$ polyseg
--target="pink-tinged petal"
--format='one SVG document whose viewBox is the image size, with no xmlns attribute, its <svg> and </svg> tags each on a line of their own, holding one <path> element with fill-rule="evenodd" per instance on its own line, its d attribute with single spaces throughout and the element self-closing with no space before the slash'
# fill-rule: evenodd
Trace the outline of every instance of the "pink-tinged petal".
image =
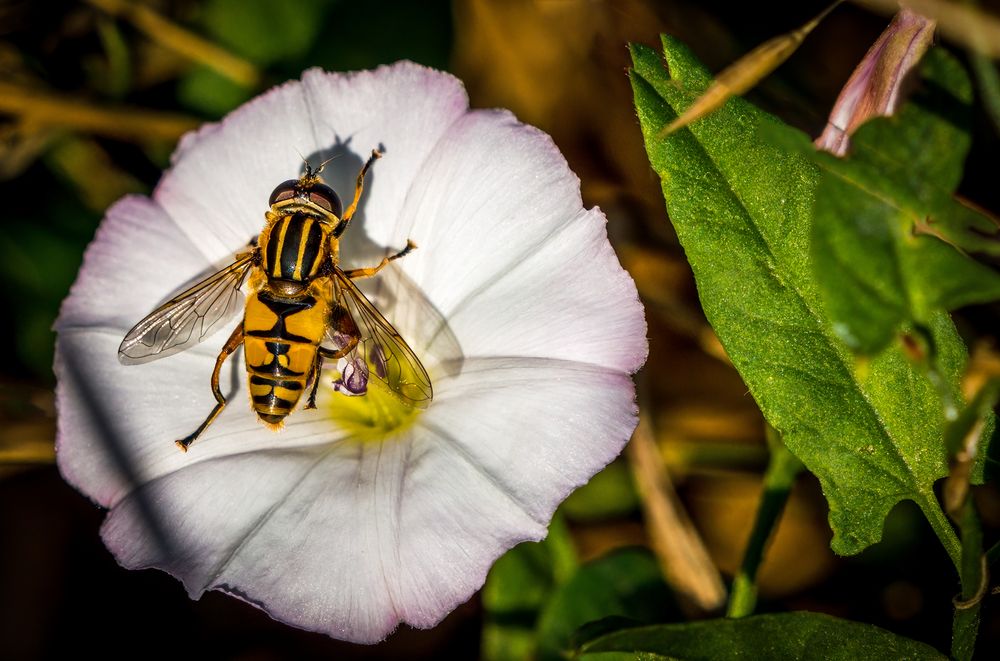
<svg viewBox="0 0 1000 661">
<path fill-rule="evenodd" d="M 220 123 L 207 125 L 185 137 L 173 158 L 173 167 L 164 174 L 154 194 L 154 199 L 208 259 L 213 262 L 224 259 L 239 250 L 262 229 L 270 193 L 278 183 L 298 176 L 303 166 L 300 154 L 307 157 L 313 146 L 312 124 L 301 86 L 298 82 L 290 82 L 275 88 L 233 111 Z"/>
<path fill-rule="evenodd" d="M 70 329 L 59 333 L 55 368 L 57 379 L 56 402 L 59 413 L 56 444 L 58 464 L 65 478 L 103 506 L 112 507 L 135 486 L 207 460 L 275 448 L 292 449 L 330 443 L 347 436 L 317 410 L 296 410 L 280 433 L 266 429 L 250 408 L 246 388 L 246 374 L 241 353 L 222 371 L 220 385 L 230 403 L 203 436 L 185 453 L 180 452 L 173 442 L 191 433 L 216 404 L 210 388 L 210 378 L 215 358 L 229 333 L 223 332 L 192 349 L 162 360 L 135 366 L 121 366 L 116 357 L 121 334 L 103 329 Z M 89 408 L 96 403 L 113 430 L 104 429 Z M 75 361 L 77 374 L 71 374 L 66 365 L 67 353 Z M 87 389 L 101 393 L 98 402 L 89 401 Z M 122 473 L 124 459 L 131 475 Z M 77 384 L 75 377 L 86 380 Z"/>
<path fill-rule="evenodd" d="M 350 202 L 359 168 L 373 149 L 380 149 L 384 156 L 374 163 L 367 178 L 364 197 L 350 229 L 344 236 L 344 258 L 347 265 L 369 265 L 365 260 L 385 248 L 403 248 L 406 244 L 408 227 L 399 227 L 404 202 L 413 189 L 414 178 L 422 171 L 428 155 L 454 121 L 468 111 L 468 99 L 461 81 L 450 75 L 409 62 L 346 75 L 312 70 L 304 73 L 302 81 L 314 125 L 314 144 L 324 158 L 336 157 L 324 169 L 324 179 L 336 189 L 346 205 Z M 333 147 L 339 143 L 349 143 L 342 150 Z"/>
<path fill-rule="evenodd" d="M 896 15 L 892 22 L 872 46 L 857 67 L 838 97 L 823 133 L 815 142 L 818 148 L 840 156 L 846 155 L 850 147 L 850 136 L 860 125 L 876 116 L 891 116 L 899 105 L 906 91 L 909 74 L 919 62 L 932 43 L 936 22 L 904 7 Z"/>
<path fill-rule="evenodd" d="M 467 98 L 460 82 L 451 76 L 406 61 L 373 70 L 346 75 L 307 70 L 302 79 L 279 86 L 230 113 L 221 123 L 209 125 L 186 137 L 156 191 L 155 199 L 213 262 L 233 253 L 261 230 L 270 193 L 278 183 L 301 175 L 304 157 L 315 167 L 327 158 L 335 157 L 322 172 L 325 180 L 337 190 L 346 207 L 352 198 L 357 173 L 374 148 L 383 148 L 386 156 L 372 168 L 356 224 L 366 229 L 353 228 L 347 239 L 363 246 L 364 233 L 381 248 L 398 219 L 400 207 L 423 160 L 450 124 L 467 110 Z"/>
<path fill-rule="evenodd" d="M 455 123 L 437 146 L 418 177 L 402 211 L 401 232 L 394 242 L 412 238 L 420 249 L 400 262 L 404 271 L 419 282 L 424 292 L 444 314 L 535 252 L 567 224 L 573 221 L 582 209 L 578 180 L 547 134 L 519 122 L 507 111 L 472 111 Z"/>
<path fill-rule="evenodd" d="M 160 567 L 180 578 L 194 598 L 213 588 L 258 605 L 279 620 L 355 642 L 379 641 L 401 622 L 431 627 L 480 587 L 492 562 L 518 541 L 540 538 L 557 504 L 618 454 L 636 424 L 633 385 L 629 377 L 646 356 L 645 326 L 634 285 L 609 248 L 602 212 L 583 210 L 577 180 L 548 136 L 502 112 L 468 112 L 462 85 L 450 76 L 404 63 L 358 74 L 306 73 L 302 82 L 281 86 L 185 139 L 152 202 L 132 197 L 110 210 L 57 324 L 58 462 L 67 480 L 111 511 L 102 533 L 109 547 L 126 567 Z M 172 442 L 192 431 L 215 404 L 208 381 L 226 331 L 163 361 L 125 367 L 117 362 L 117 347 L 128 328 L 185 282 L 225 260 L 261 229 L 268 194 L 275 185 L 302 172 L 299 152 L 313 163 L 340 153 L 324 172 L 349 203 L 356 171 L 372 147 L 385 148 L 385 158 L 374 164 L 363 205 L 342 246 L 346 265 L 364 265 L 412 237 L 421 248 L 362 285 L 423 359 L 434 379 L 435 401 L 407 428 L 383 439 L 357 440 L 329 414 L 346 397 L 334 390 L 332 370 L 324 374 L 318 409 L 293 411 L 279 434 L 264 428 L 248 405 L 245 368 L 238 352 L 222 370 L 221 387 L 230 404 L 185 455 Z"/>
<path fill-rule="evenodd" d="M 373 642 L 383 638 L 402 621 L 418 627 L 431 627 L 481 586 L 495 558 L 519 541 L 544 537 L 546 523 L 560 500 L 617 455 L 636 424 L 632 382 L 623 375 L 584 365 L 542 360 L 474 360 L 459 378 L 443 381 L 439 401 L 409 432 L 380 444 L 345 443 L 239 454 L 202 461 L 144 484 L 113 508 L 103 530 L 104 540 L 126 568 L 159 567 L 181 578 L 193 598 L 210 589 L 224 590 L 262 608 L 279 620 L 355 642 Z M 496 416 L 499 407 L 518 411 L 518 416 Z M 594 412 L 594 417 L 575 415 L 579 411 Z"/>
<path fill-rule="evenodd" d="M 375 642 L 395 627 L 395 618 L 380 566 L 378 528 L 382 517 L 380 491 L 393 489 L 394 481 L 378 474 L 378 446 L 343 446 L 287 452 L 279 450 L 232 456 L 203 462 L 144 485 L 111 512 L 102 531 L 106 543 L 126 568 L 161 567 L 181 579 L 194 599 L 207 589 L 221 589 L 266 609 L 274 618 L 349 640 Z M 151 526 L 144 514 L 146 503 L 155 503 L 159 520 Z"/>
<path fill-rule="evenodd" d="M 155 203 L 144 197 L 128 196 L 110 208 L 85 254 L 83 263 L 69 295 L 63 303 L 54 329 L 58 331 L 73 328 L 100 327 L 122 331 L 122 335 L 188 278 L 209 267 L 209 263 Z"/>
</svg>

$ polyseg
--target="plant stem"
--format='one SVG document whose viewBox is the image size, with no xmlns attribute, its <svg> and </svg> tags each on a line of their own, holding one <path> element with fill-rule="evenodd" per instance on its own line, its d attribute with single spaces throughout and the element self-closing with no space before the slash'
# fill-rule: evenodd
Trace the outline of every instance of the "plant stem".
<svg viewBox="0 0 1000 661">
<path fill-rule="evenodd" d="M 981 602 L 988 585 L 988 558 L 983 553 L 983 533 L 971 490 L 971 481 L 976 458 L 983 450 L 983 439 L 990 425 L 989 418 L 1000 394 L 1000 380 L 995 376 L 984 380 L 969 377 L 978 370 L 970 365 L 965 378 L 966 386 L 971 381 L 978 384 L 967 406 L 947 427 L 945 437 L 951 460 L 949 475 L 942 490 L 943 501 L 948 514 L 957 526 L 961 540 L 960 559 L 958 567 L 961 584 L 961 595 L 954 600 L 954 610 L 951 657 L 959 661 L 970 660 L 974 654 L 980 619 Z M 972 364 L 984 362 L 974 354 Z"/>
<path fill-rule="evenodd" d="M 764 480 L 764 488 L 754 523 L 747 544 L 740 570 L 734 580 L 726 615 L 731 618 L 745 617 L 754 611 L 757 596 L 756 575 L 763 558 L 765 548 L 777 525 L 786 504 L 796 477 L 802 468 L 802 463 L 787 450 L 774 428 L 768 427 L 768 442 L 770 449 L 770 457 Z"/>
<path fill-rule="evenodd" d="M 961 600 L 956 600 L 953 621 L 951 657 L 957 661 L 969 661 L 972 657 L 979 628 L 981 599 L 986 588 L 985 562 L 982 553 L 982 532 L 970 492 L 958 511 L 953 513 L 961 533 L 961 541 L 936 501 L 932 501 L 920 507 L 954 563 L 961 582 Z"/>
<path fill-rule="evenodd" d="M 927 502 L 918 504 L 939 540 L 952 561 L 957 572 L 961 575 L 962 567 L 962 545 L 951 524 L 936 500 L 927 498 Z"/>
<path fill-rule="evenodd" d="M 989 58 L 974 52 L 969 53 L 971 67 L 977 81 L 981 99 L 987 114 L 993 122 L 996 130 L 1000 132 L 1000 78 L 993 62 Z"/>
<path fill-rule="evenodd" d="M 982 530 L 971 494 L 963 505 L 958 521 L 962 537 L 961 592 L 961 600 L 956 600 L 953 621 L 953 631 L 951 656 L 958 661 L 964 661 L 972 659 L 979 627 L 981 602 L 988 582 L 985 558 L 982 553 Z"/>
<path fill-rule="evenodd" d="M 722 606 L 725 601 L 725 588 L 717 569 L 713 563 L 706 548 L 680 502 L 663 462 L 652 428 L 644 409 L 640 408 L 639 423 L 626 450 L 641 499 L 644 515 L 654 551 L 662 566 L 668 582 L 677 593 L 689 599 L 699 612 L 710 612 Z"/>
<path fill-rule="evenodd" d="M 18 116 L 27 125 L 51 127 L 65 127 L 80 131 L 133 140 L 176 140 L 184 133 L 201 124 L 197 119 L 177 114 L 149 111 L 124 107 L 101 107 L 58 95 L 0 82 L 0 112 Z"/>
<path fill-rule="evenodd" d="M 1000 558 L 1000 542 L 996 542 L 985 554 L 985 557 L 987 562 L 987 566 L 990 567 Z"/>
</svg>

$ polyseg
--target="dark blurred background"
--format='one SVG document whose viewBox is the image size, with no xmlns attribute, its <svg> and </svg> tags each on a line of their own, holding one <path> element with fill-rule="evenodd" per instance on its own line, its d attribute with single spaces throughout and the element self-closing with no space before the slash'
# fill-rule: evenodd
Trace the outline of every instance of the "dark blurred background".
<svg viewBox="0 0 1000 661">
<path fill-rule="evenodd" d="M 334 70 L 367 68 L 404 58 L 453 72 L 465 81 L 474 107 L 503 106 L 552 135 L 581 179 L 584 201 L 606 211 L 611 238 L 646 302 L 651 352 L 640 379 L 640 401 L 683 501 L 717 566 L 727 578 L 737 569 L 759 496 L 767 454 L 761 415 L 703 319 L 688 267 L 668 221 L 656 177 L 647 163 L 626 74 L 629 41 L 657 45 L 661 31 L 679 36 L 715 71 L 758 44 L 805 22 L 823 8 L 822 2 L 746 3 L 632 0 L 488 0 L 362 3 L 333 0 L 52 1 L 0 0 L 0 305 L 5 311 L 0 340 L 7 349 L 0 374 L 0 658 L 32 658 L 90 654 L 261 659 L 296 657 L 435 658 L 449 651 L 461 659 L 479 656 L 484 615 L 478 595 L 429 632 L 403 628 L 380 646 L 355 646 L 285 627 L 239 601 L 214 593 L 192 603 L 176 580 L 157 571 L 128 572 L 118 567 L 97 536 L 104 513 L 62 481 L 55 466 L 51 326 L 105 208 L 124 193 L 152 191 L 180 135 L 312 65 Z M 899 506 L 888 519 L 885 542 L 852 559 L 831 555 L 825 502 L 814 478 L 800 477 L 761 573 L 761 611 L 809 609 L 876 624 L 947 650 L 956 580 L 953 568 L 915 507 Z M 834 11 L 790 60 L 750 95 L 752 100 L 814 136 L 819 134 L 837 92 L 889 19 L 848 4 Z M 575 546 L 584 560 L 624 545 L 648 545 L 650 540 L 627 474 L 617 462 L 610 483 L 623 505 L 614 511 L 589 512 L 585 500 L 565 513 Z M 962 194 L 995 213 L 1000 212 L 996 131 L 980 108 Z M 995 329 L 996 310 L 978 308 L 959 319 L 970 342 Z M 1000 523 L 1000 497 L 986 489 L 979 502 L 990 544 Z M 1000 619 L 987 603 L 980 650 L 1000 644 Z M 222 48 L 235 58 L 220 61 L 212 49 Z M 205 65 L 223 61 L 223 72 Z"/>
</svg>

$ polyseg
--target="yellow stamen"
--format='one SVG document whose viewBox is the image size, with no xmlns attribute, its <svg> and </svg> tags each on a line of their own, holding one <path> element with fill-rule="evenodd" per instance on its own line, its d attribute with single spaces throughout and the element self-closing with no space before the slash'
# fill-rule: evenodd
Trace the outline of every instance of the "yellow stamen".
<svg viewBox="0 0 1000 661">
<path fill-rule="evenodd" d="M 356 439 L 362 442 L 382 442 L 408 429 L 416 420 L 420 411 L 404 403 L 377 380 L 372 379 L 368 383 L 367 393 L 359 396 L 347 396 L 337 392 L 329 399 L 329 408 L 330 416 L 339 427 L 347 431 Z"/>
</svg>

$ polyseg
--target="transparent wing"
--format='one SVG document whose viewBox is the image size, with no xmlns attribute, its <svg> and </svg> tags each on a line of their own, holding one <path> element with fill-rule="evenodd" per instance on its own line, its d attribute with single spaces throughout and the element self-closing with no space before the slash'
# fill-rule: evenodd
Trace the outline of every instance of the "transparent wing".
<svg viewBox="0 0 1000 661">
<path fill-rule="evenodd" d="M 337 303 L 349 312 L 357 328 L 358 344 L 352 355 L 357 363 L 363 362 L 367 374 L 373 375 L 383 382 L 405 403 L 418 408 L 426 408 L 432 399 L 433 391 L 429 376 L 420 361 L 400 335 L 344 273 L 338 267 L 335 272 Z M 335 333 L 328 338 L 335 345 L 344 346 L 344 339 Z"/>
<path fill-rule="evenodd" d="M 126 365 L 143 363 L 182 351 L 200 342 L 215 332 L 238 311 L 242 309 L 243 296 L 240 289 L 253 261 L 253 251 L 241 256 L 237 261 L 209 276 L 160 306 L 141 321 L 126 335 L 119 348 L 119 361 Z"/>
<path fill-rule="evenodd" d="M 393 325 L 407 341 L 410 347 L 420 356 L 426 368 L 434 364 L 436 378 L 458 376 L 464 364 L 464 356 L 460 343 L 441 312 L 414 281 L 406 275 L 395 261 L 379 272 L 378 277 L 355 280 L 354 284 L 378 310 L 392 309 Z"/>
</svg>

